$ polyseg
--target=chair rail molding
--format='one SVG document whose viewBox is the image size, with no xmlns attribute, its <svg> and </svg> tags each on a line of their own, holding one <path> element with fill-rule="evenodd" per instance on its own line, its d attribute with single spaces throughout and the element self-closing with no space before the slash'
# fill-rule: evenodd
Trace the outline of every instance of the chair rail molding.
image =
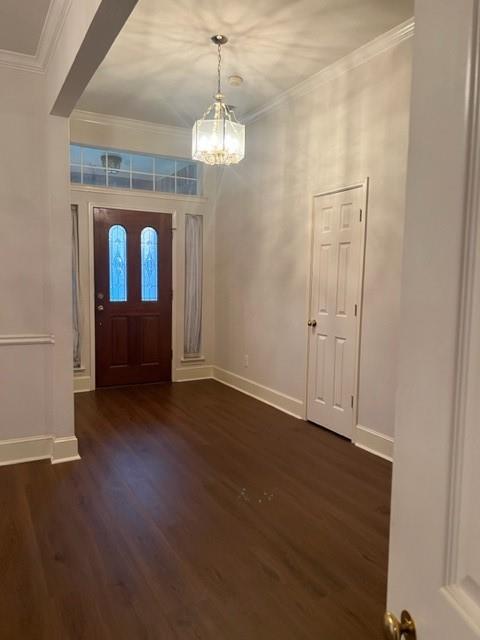
<svg viewBox="0 0 480 640">
<path fill-rule="evenodd" d="M 55 338 L 53 334 L 0 334 L 0 346 L 8 346 L 31 345 L 51 345 L 55 344 Z"/>
</svg>

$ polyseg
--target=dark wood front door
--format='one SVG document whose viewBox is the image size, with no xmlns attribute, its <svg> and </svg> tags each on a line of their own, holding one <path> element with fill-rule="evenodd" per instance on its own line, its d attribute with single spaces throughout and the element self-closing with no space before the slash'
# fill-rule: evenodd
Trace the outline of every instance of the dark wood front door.
<svg viewBox="0 0 480 640">
<path fill-rule="evenodd" d="M 97 387 L 167 381 L 171 381 L 172 285 L 172 239 L 171 216 L 167 214 L 96 208 L 94 212 L 96 382 Z"/>
</svg>

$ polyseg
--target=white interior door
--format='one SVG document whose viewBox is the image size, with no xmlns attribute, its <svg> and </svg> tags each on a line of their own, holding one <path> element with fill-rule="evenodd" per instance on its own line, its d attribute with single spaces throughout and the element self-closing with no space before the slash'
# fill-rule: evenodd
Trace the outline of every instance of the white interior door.
<svg viewBox="0 0 480 640">
<path fill-rule="evenodd" d="M 398 618 L 401 610 L 408 608 L 416 624 L 418 640 L 478 640 L 480 636 L 480 237 L 479 48 L 478 0 L 416 0 L 416 22 L 410 151 L 402 295 L 402 319 L 395 436 L 388 607 Z"/>
<path fill-rule="evenodd" d="M 363 233 L 365 218 L 363 210 L 364 189 L 363 185 L 320 195 L 314 197 L 313 222 L 313 242 L 309 331 L 309 349 L 307 407 L 307 419 L 349 438 L 352 438 L 357 360 L 357 330 L 359 319 L 361 278 L 363 267 Z"/>
</svg>

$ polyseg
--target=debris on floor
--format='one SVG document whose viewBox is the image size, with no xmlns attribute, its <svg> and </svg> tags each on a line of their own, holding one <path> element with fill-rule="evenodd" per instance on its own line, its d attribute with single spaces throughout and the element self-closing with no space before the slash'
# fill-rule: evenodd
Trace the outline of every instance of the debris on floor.
<svg viewBox="0 0 480 640">
<path fill-rule="evenodd" d="M 257 500 L 258 503 L 267 502 L 271 502 L 275 494 L 264 490 L 262 497 L 261 495 Z M 247 488 L 242 488 L 237 498 L 246 502 L 251 502 L 251 499 L 246 489 Z"/>
</svg>

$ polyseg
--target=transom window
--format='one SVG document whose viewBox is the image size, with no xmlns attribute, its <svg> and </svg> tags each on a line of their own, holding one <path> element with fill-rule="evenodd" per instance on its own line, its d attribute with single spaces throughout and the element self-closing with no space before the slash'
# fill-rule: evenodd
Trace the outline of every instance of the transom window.
<svg viewBox="0 0 480 640">
<path fill-rule="evenodd" d="M 201 195 L 199 164 L 195 161 L 170 157 L 139 154 L 116 150 L 70 144 L 70 170 L 72 183 L 93 186 L 141 190 L 188 195 Z"/>
</svg>

